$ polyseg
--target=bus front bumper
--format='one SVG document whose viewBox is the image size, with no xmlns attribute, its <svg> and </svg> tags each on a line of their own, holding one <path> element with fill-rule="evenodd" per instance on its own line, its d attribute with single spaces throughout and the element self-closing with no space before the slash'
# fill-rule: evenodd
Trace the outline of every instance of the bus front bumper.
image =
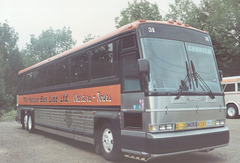
<svg viewBox="0 0 240 163">
<path fill-rule="evenodd" d="M 220 147 L 228 145 L 229 141 L 229 129 L 225 126 L 226 127 L 211 128 L 207 129 L 195 130 L 183 131 L 179 132 L 161 133 L 130 133 L 126 131 L 122 131 L 122 150 L 124 154 L 129 154 L 130 158 L 143 157 L 147 160 L 153 158 L 172 155 L 200 151 L 208 151 Z"/>
</svg>

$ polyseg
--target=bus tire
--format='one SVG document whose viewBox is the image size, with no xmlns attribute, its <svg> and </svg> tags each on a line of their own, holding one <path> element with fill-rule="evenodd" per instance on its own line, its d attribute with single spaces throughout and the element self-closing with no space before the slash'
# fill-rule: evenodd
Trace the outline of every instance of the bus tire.
<svg viewBox="0 0 240 163">
<path fill-rule="evenodd" d="M 25 112 L 23 111 L 21 111 L 21 119 L 22 129 L 25 129 L 24 119 L 25 115 Z"/>
<path fill-rule="evenodd" d="M 233 104 L 229 104 L 228 106 L 227 104 L 227 118 L 228 118 L 232 119 L 237 117 L 238 115 L 238 111 L 237 107 Z"/>
<path fill-rule="evenodd" d="M 112 162 L 119 161 L 122 157 L 122 153 L 120 147 L 120 136 L 117 133 L 117 132 L 110 123 L 104 123 L 102 126 L 100 134 L 100 144 L 101 152 L 104 157 L 105 158 L 110 161 L 114 161 Z M 118 140 L 119 140 L 119 141 L 115 141 Z"/>
<path fill-rule="evenodd" d="M 32 113 L 29 113 L 28 116 L 27 125 L 27 129 L 31 134 L 33 132 L 34 128 L 34 122 L 33 118 Z"/>
<path fill-rule="evenodd" d="M 22 118 L 23 118 L 22 128 L 25 129 L 27 129 L 28 117 L 27 113 L 24 113 Z"/>
</svg>

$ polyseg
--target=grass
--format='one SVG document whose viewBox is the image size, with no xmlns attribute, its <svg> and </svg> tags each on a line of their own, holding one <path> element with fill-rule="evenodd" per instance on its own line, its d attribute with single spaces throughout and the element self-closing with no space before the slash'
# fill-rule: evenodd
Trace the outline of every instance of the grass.
<svg viewBox="0 0 240 163">
<path fill-rule="evenodd" d="M 0 122 L 4 121 L 8 121 L 15 120 L 17 112 L 16 110 L 11 110 L 13 111 L 3 113 L 3 114 L 0 118 Z"/>
</svg>

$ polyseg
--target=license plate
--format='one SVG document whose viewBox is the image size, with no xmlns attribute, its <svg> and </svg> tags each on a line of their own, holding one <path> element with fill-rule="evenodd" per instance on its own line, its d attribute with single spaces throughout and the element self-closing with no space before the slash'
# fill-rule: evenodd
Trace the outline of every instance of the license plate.
<svg viewBox="0 0 240 163">
<path fill-rule="evenodd" d="M 196 128 L 197 122 L 187 122 L 186 124 L 187 128 Z"/>
<path fill-rule="evenodd" d="M 200 121 L 198 122 L 197 123 L 197 128 L 203 128 L 207 126 L 207 125 L 206 121 Z"/>
</svg>

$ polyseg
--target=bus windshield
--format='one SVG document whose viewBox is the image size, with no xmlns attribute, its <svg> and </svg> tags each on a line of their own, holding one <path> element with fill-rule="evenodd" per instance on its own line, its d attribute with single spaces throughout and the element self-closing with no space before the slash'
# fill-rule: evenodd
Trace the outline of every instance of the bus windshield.
<svg viewBox="0 0 240 163">
<path fill-rule="evenodd" d="M 141 42 L 143 50 L 143 57 L 150 60 L 150 72 L 149 91 L 156 93 L 171 93 L 173 94 L 178 92 L 181 87 L 181 92 L 186 93 L 205 93 L 210 91 L 212 93 L 221 93 L 221 89 L 220 85 L 212 47 L 204 45 L 197 44 L 180 41 L 163 39 L 157 38 L 142 38 Z"/>
</svg>

